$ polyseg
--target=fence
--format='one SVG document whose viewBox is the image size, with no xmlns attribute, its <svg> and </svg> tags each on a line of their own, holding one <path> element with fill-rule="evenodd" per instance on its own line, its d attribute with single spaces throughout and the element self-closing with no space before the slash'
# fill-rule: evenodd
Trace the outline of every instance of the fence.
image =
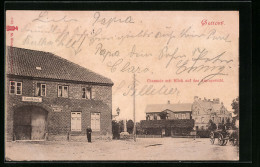
<svg viewBox="0 0 260 167">
<path fill-rule="evenodd" d="M 160 135 L 138 135 L 135 137 L 140 138 L 162 138 L 162 136 Z"/>
</svg>

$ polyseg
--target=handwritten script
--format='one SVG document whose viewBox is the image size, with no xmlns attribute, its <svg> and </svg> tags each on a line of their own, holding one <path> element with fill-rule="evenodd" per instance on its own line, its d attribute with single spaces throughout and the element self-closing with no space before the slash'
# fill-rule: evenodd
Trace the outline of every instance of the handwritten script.
<svg viewBox="0 0 260 167">
<path fill-rule="evenodd" d="M 232 33 L 225 31 L 218 27 L 210 26 L 197 27 L 202 25 L 199 21 L 197 25 L 192 24 L 185 24 L 181 26 L 173 22 L 159 22 L 160 26 L 154 25 L 146 18 L 135 15 L 117 15 L 116 13 L 108 15 L 104 11 L 93 12 L 88 17 L 74 18 L 68 15 L 61 15 L 57 16 L 45 11 L 38 13 L 33 19 L 22 27 L 21 32 L 25 34 L 21 42 L 24 47 L 28 46 L 43 47 L 72 49 L 74 56 L 81 56 L 86 53 L 94 57 L 104 65 L 108 71 L 106 72 L 115 73 L 149 75 L 158 74 L 161 70 L 168 74 L 179 76 L 190 74 L 191 75 L 199 75 L 201 81 L 221 76 L 228 76 L 230 70 L 234 61 L 230 49 L 232 42 Z M 167 92 L 165 85 L 157 90 L 153 90 L 153 86 L 146 85 L 139 93 L 139 95 Z M 124 94 L 130 96 L 132 87 Z M 199 81 L 198 85 L 205 83 Z M 169 89 L 170 93 L 175 91 Z M 214 50 L 211 46 L 216 46 Z M 161 20 L 153 20 L 155 22 Z M 36 22 L 38 26 L 34 26 Z"/>
</svg>

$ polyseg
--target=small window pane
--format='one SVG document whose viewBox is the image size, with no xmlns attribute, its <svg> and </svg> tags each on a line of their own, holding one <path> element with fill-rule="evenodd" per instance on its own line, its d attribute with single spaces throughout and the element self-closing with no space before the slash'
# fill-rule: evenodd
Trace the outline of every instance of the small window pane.
<svg viewBox="0 0 260 167">
<path fill-rule="evenodd" d="M 68 97 L 68 87 L 66 86 L 65 85 L 63 90 L 64 92 L 63 93 L 63 97 Z"/>
<path fill-rule="evenodd" d="M 36 92 L 36 96 L 40 96 L 40 88 L 41 84 L 39 83 L 37 83 Z"/>
<path fill-rule="evenodd" d="M 58 86 L 58 97 L 62 97 L 62 86 Z"/>
<path fill-rule="evenodd" d="M 17 87 L 16 94 L 19 95 L 23 94 L 22 93 L 22 83 L 21 82 L 17 82 L 16 86 L 17 84 Z"/>
<path fill-rule="evenodd" d="M 82 98 L 86 98 L 86 89 L 84 88 L 82 88 Z"/>
<path fill-rule="evenodd" d="M 21 88 L 19 87 L 17 87 L 17 94 L 20 95 L 21 93 Z"/>
<path fill-rule="evenodd" d="M 41 92 L 42 90 L 41 94 L 42 96 L 46 96 L 46 86 L 47 85 L 43 84 L 41 85 L 42 89 Z"/>
<path fill-rule="evenodd" d="M 13 94 L 15 93 L 15 83 L 16 82 L 12 81 L 10 83 L 10 93 Z"/>
<path fill-rule="evenodd" d="M 91 99 L 91 88 L 88 88 L 87 91 L 87 99 Z"/>
</svg>

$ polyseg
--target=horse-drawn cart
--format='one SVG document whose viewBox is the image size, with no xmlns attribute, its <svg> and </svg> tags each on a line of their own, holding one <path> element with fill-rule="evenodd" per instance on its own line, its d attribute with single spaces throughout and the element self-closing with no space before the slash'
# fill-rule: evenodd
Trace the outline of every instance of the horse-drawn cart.
<svg viewBox="0 0 260 167">
<path fill-rule="evenodd" d="M 216 137 L 218 141 L 218 143 L 220 146 L 224 146 L 226 145 L 228 141 L 234 146 L 239 144 L 238 130 L 217 130 L 215 131 L 211 131 L 210 134 L 210 138 L 211 144 L 214 144 Z"/>
</svg>

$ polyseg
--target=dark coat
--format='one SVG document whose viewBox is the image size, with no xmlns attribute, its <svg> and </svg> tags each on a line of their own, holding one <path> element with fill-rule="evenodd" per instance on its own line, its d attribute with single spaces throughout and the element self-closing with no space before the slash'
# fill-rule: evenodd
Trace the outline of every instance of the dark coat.
<svg viewBox="0 0 260 167">
<path fill-rule="evenodd" d="M 86 131 L 87 135 L 91 135 L 92 131 L 92 129 L 91 128 L 87 128 Z"/>
</svg>

